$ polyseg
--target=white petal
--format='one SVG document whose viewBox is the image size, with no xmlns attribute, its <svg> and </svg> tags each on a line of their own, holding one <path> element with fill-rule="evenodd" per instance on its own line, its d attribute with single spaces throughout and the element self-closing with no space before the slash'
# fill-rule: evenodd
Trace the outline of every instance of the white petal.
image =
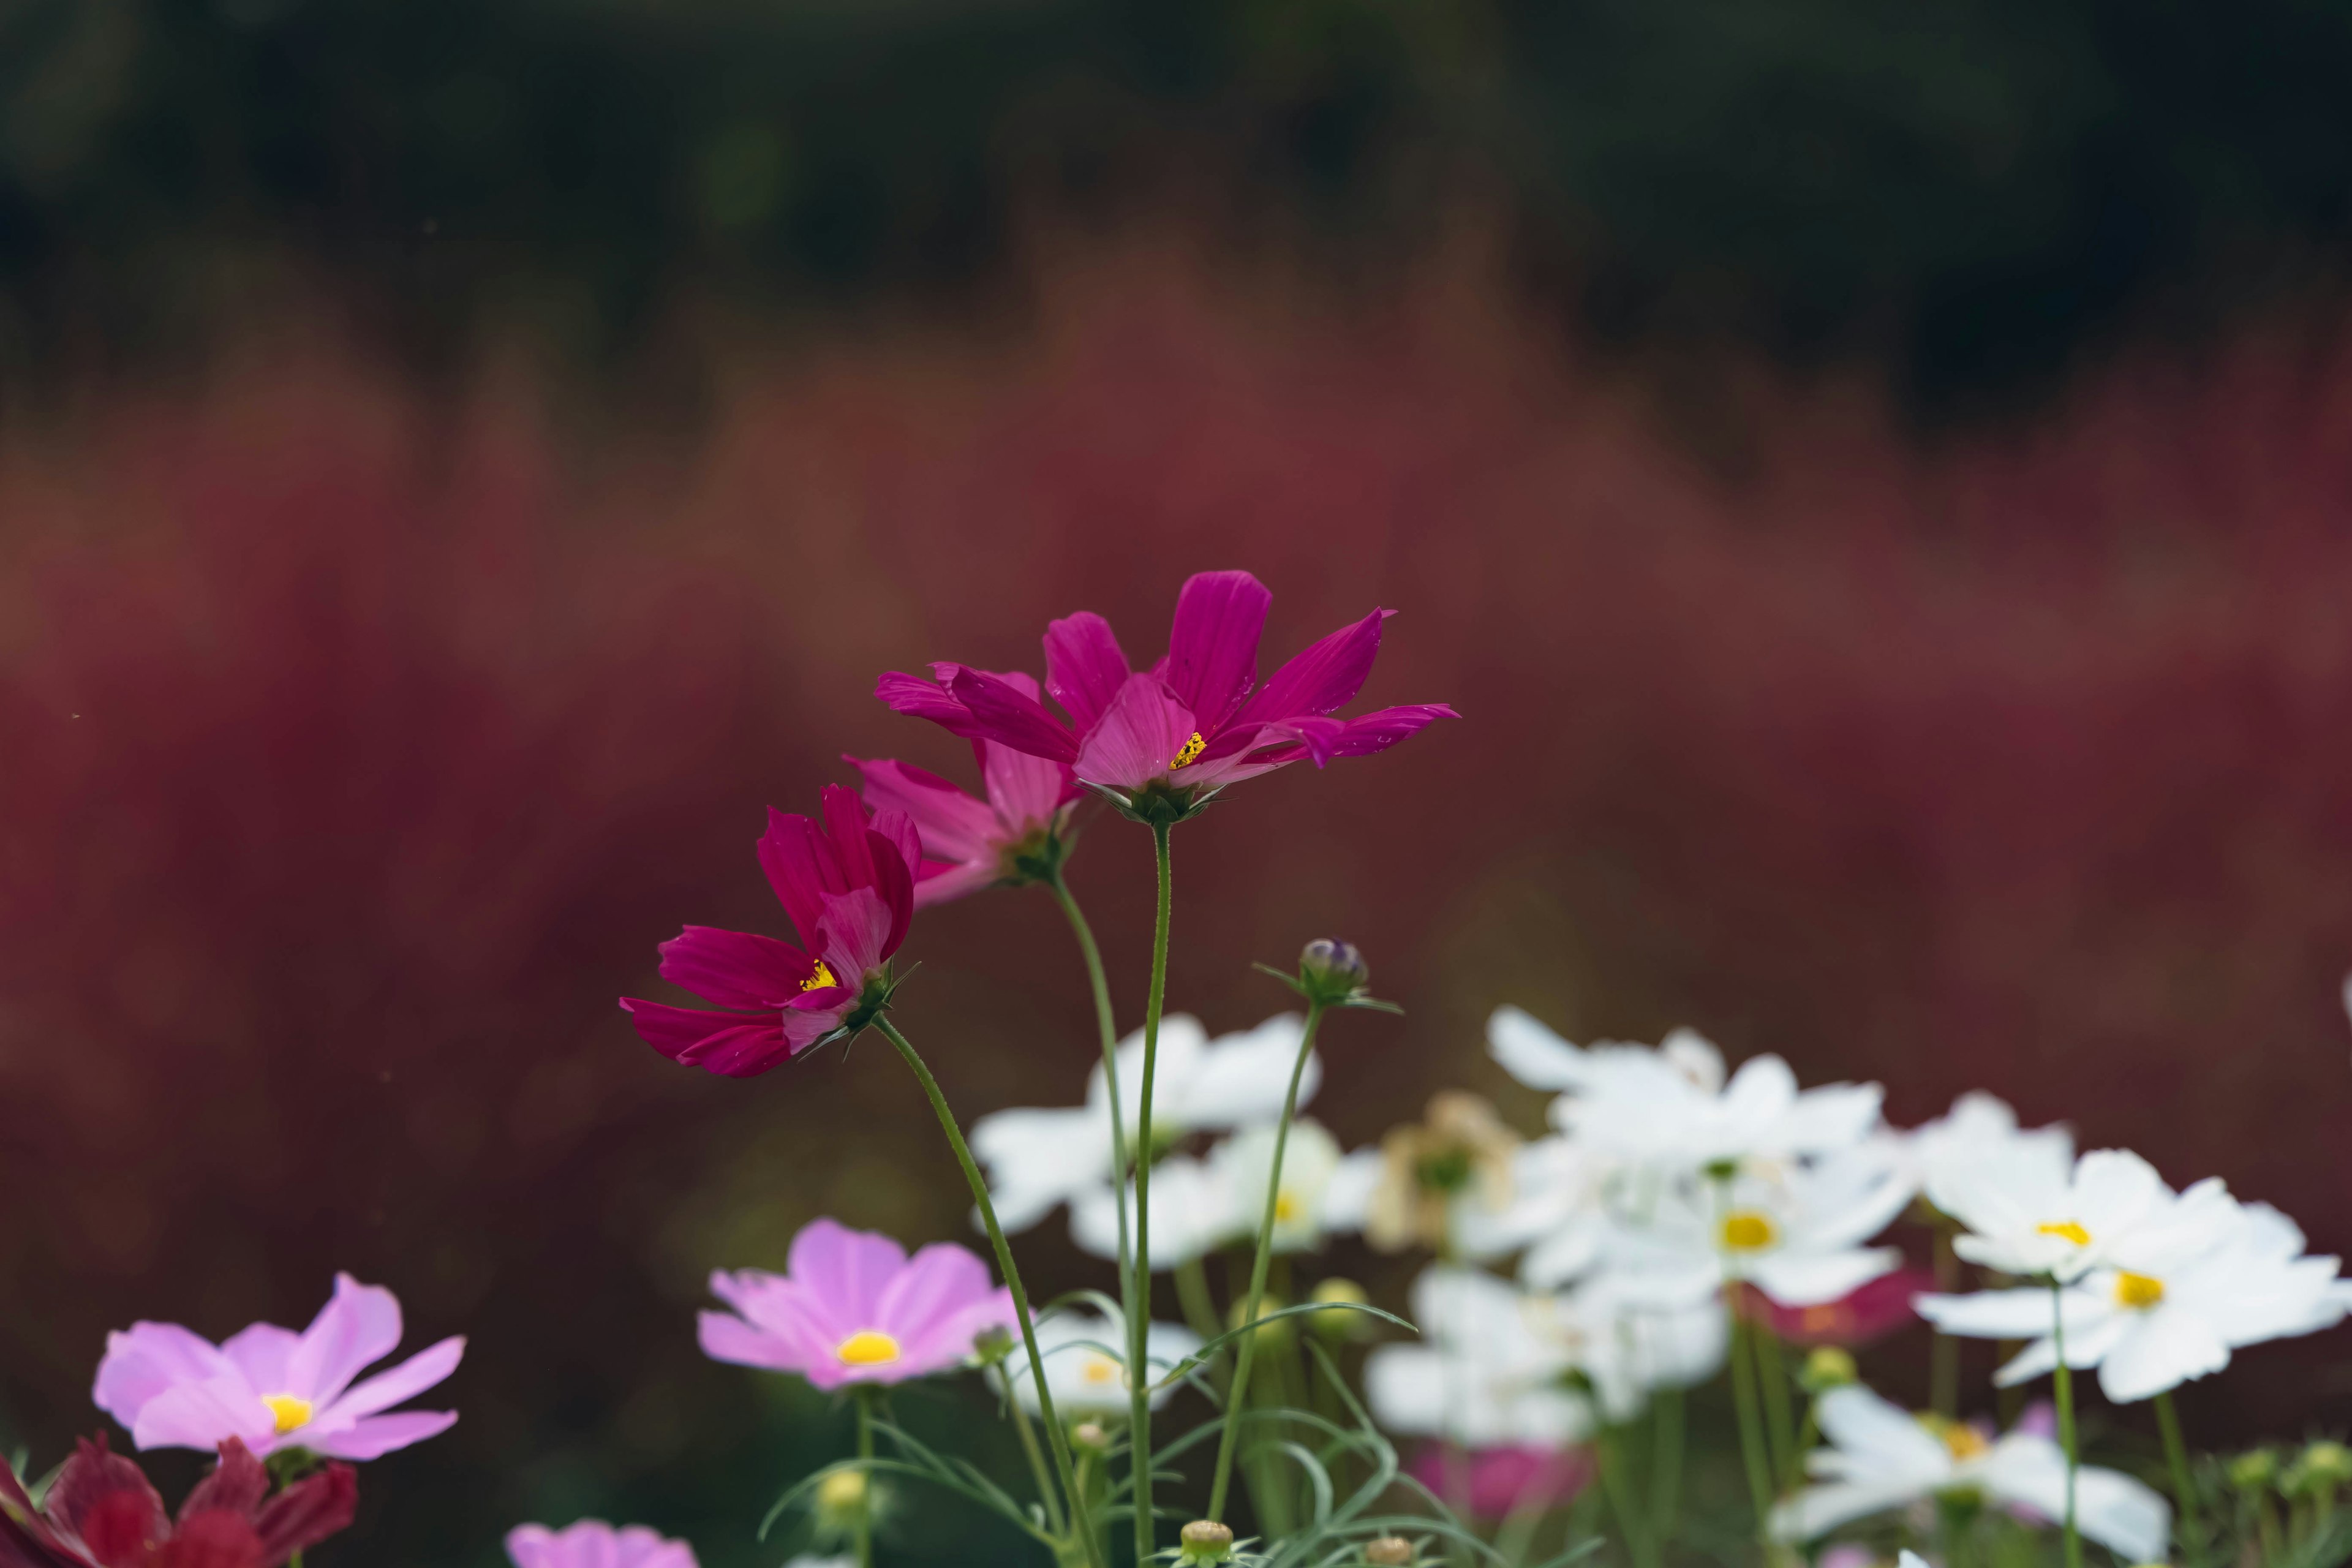
<svg viewBox="0 0 2352 1568">
<path fill-rule="evenodd" d="M 1840 1482 L 1806 1489 L 1775 1508 L 1770 1517 L 1770 1532 L 1779 1542 L 1807 1542 L 1846 1522 L 1900 1507 L 1923 1495 L 1922 1490 L 1897 1478 L 1866 1482 Z"/>
<path fill-rule="evenodd" d="M 2085 1465 L 2076 1471 L 2076 1521 L 2081 1532 L 2131 1562 L 2161 1561 L 2169 1541 L 2170 1510 L 2160 1496 L 2138 1481 L 2112 1470 Z M 2047 1438 L 2014 1433 L 2001 1439 L 1985 1458 L 1963 1469 L 2000 1501 L 2021 1505 L 2053 1521 L 2062 1521 L 2065 1511 L 2066 1464 L 2063 1449 Z"/>
<path fill-rule="evenodd" d="M 2127 1403 L 2147 1398 L 2194 1379 L 2222 1370 L 2231 1355 L 2226 1343 L 2200 1316 L 2186 1310 L 2160 1307 L 2137 1314 L 2100 1363 L 2101 1390 L 2115 1403 Z"/>
<path fill-rule="evenodd" d="M 1900 1477 L 1906 1486 L 1918 1489 L 1937 1484 L 1952 1468 L 1948 1449 L 1908 1412 L 1862 1385 L 1850 1385 L 1825 1392 L 1815 1406 L 1823 1436 L 1855 1459 L 1854 1469 Z"/>
<path fill-rule="evenodd" d="M 2059 1322 L 2051 1292 L 2042 1289 L 2022 1288 L 1983 1291 L 1964 1295 L 1924 1295 L 1914 1298 L 1914 1309 L 1941 1332 L 1954 1336 L 2028 1339 L 2048 1334 Z M 2084 1307 L 2069 1293 L 2066 1322 L 2070 1328 L 2090 1321 Z"/>
<path fill-rule="evenodd" d="M 1775 1300 L 1785 1306 L 1801 1307 L 1821 1305 L 1838 1300 L 1870 1280 L 1892 1271 L 1902 1262 L 1900 1251 L 1893 1248 L 1856 1249 L 1812 1253 L 1788 1251 L 1763 1254 L 1755 1259 L 1748 1276 Z"/>
<path fill-rule="evenodd" d="M 1558 1091 L 1580 1087 L 1587 1068 L 1585 1053 L 1521 1009 L 1507 1005 L 1498 1008 L 1488 1019 L 1487 1037 L 1490 1056 L 1515 1079 L 1532 1089 Z"/>
</svg>

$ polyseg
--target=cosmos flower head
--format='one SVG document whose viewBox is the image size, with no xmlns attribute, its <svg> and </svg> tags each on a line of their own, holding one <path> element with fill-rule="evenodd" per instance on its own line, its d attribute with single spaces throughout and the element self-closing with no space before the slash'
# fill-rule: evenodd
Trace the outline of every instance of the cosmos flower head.
<svg viewBox="0 0 2352 1568">
<path fill-rule="evenodd" d="M 757 856 L 802 942 L 800 946 L 768 936 L 695 926 L 660 946 L 662 977 L 715 1004 L 719 1010 L 691 1009 L 632 998 L 620 1001 L 643 1039 L 666 1058 L 722 1076 L 751 1077 L 864 1027 L 887 1005 L 893 979 L 887 962 L 903 942 L 911 919 L 920 850 L 916 824 L 900 809 L 869 812 L 854 791 L 829 785 L 823 795 L 824 820 L 773 811 Z"/>
<path fill-rule="evenodd" d="M 519 1525 L 509 1531 L 504 1542 L 513 1568 L 698 1568 L 695 1553 L 687 1542 L 667 1539 L 643 1524 L 615 1527 L 601 1520 L 584 1519 L 557 1531 L 538 1524 Z"/>
<path fill-rule="evenodd" d="M 971 1364 L 977 1340 L 986 1330 L 1009 1328 L 1016 1321 L 1010 1290 L 993 1287 L 986 1265 L 970 1250 L 951 1243 L 933 1243 L 909 1257 L 895 1239 L 819 1218 L 793 1237 L 785 1276 L 751 1269 L 714 1272 L 710 1288 L 732 1310 L 702 1312 L 698 1324 L 702 1350 L 716 1360 L 800 1374 L 820 1390 L 863 1383 L 894 1384 Z"/>
<path fill-rule="evenodd" d="M 392 1291 L 338 1274 L 331 1300 L 303 1331 L 257 1322 L 217 1346 L 181 1325 L 143 1321 L 110 1335 L 92 1388 L 95 1402 L 131 1431 L 139 1449 L 174 1447 L 213 1449 L 233 1436 L 257 1457 L 291 1447 L 345 1460 L 369 1460 L 441 1433 L 457 1421 L 454 1412 L 392 1411 L 392 1407 L 444 1381 L 457 1369 L 466 1346 L 463 1337 L 446 1338 L 399 1364 L 360 1382 L 359 1373 L 395 1350 L 404 1332 L 401 1307 Z"/>
<path fill-rule="evenodd" d="M 881 677 L 875 694 L 896 710 L 929 719 L 958 734 L 1069 765 L 1076 779 L 1142 820 L 1179 820 L 1230 784 L 1310 758 L 1317 764 L 1385 750 L 1454 710 L 1444 703 L 1393 707 L 1343 720 L 1332 716 L 1356 697 L 1371 668 L 1389 611 L 1378 609 L 1302 650 L 1261 686 L 1257 679 L 1259 645 L 1272 595 L 1250 573 L 1228 570 L 1195 574 L 1180 590 L 1167 655 L 1149 669 L 1135 669 L 1107 621 L 1088 611 L 1052 622 L 1045 635 L 1046 691 L 1068 717 L 1058 718 L 1023 683 L 954 663 L 933 664 L 931 679 L 895 672 Z"/>
<path fill-rule="evenodd" d="M 921 849 L 913 892 L 915 909 L 930 908 L 988 887 L 1045 881 L 1056 875 L 1067 849 L 1076 790 L 1066 764 L 1026 754 L 995 741 L 982 739 L 971 742 L 983 783 L 984 798 L 975 797 L 933 773 L 895 759 L 845 758 L 861 772 L 865 799 L 875 811 L 902 811 L 918 830 Z M 992 676 L 1036 697 L 1034 679 L 1018 672 Z"/>
<path fill-rule="evenodd" d="M 275 1568 L 351 1525 L 356 1508 L 356 1475 L 347 1464 L 332 1463 L 272 1493 L 269 1473 L 236 1436 L 220 1442 L 216 1468 L 191 1489 L 176 1517 L 167 1514 L 160 1496 L 133 1460 L 110 1453 L 103 1435 L 82 1442 L 54 1477 L 37 1508 L 7 1463 L 0 1461 L 0 1561 L 16 1568 Z"/>
<path fill-rule="evenodd" d="M 1110 1422 L 1125 1420 L 1130 1414 L 1130 1387 L 1127 1374 L 1127 1329 L 1116 1317 L 1080 1311 L 1051 1311 L 1035 1321 L 1035 1335 L 1047 1383 L 1057 1412 L 1066 1418 Z M 1156 1411 L 1173 1397 L 1177 1386 L 1168 1381 L 1176 1369 L 1202 1349 L 1202 1337 L 1181 1325 L 1154 1321 L 1146 1327 L 1145 1360 L 1150 1407 Z M 1034 1383 L 1024 1373 L 1011 1378 L 1013 1393 L 1033 1415 L 1042 1410 Z"/>
</svg>

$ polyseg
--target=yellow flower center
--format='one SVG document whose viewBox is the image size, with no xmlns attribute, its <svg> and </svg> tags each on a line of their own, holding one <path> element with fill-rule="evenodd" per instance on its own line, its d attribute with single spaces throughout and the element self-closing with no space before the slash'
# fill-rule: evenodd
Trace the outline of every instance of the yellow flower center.
<svg viewBox="0 0 2352 1568">
<path fill-rule="evenodd" d="M 2115 1285 L 2115 1299 L 2119 1305 L 2129 1309 L 2143 1310 L 2152 1308 L 2161 1302 L 2165 1295 L 2165 1285 L 2158 1279 L 2127 1271 L 2119 1271 Z"/>
<path fill-rule="evenodd" d="M 1990 1451 L 1990 1443 L 1975 1426 L 1956 1421 L 1946 1424 L 1937 1433 L 1955 1462 L 1963 1462 L 1979 1458 Z"/>
<path fill-rule="evenodd" d="M 2036 1234 L 2058 1237 L 2078 1247 L 2088 1247 L 2092 1238 L 2086 1228 L 2077 1222 L 2069 1221 L 2045 1222 L 2036 1226 Z"/>
<path fill-rule="evenodd" d="M 1720 1227 L 1720 1244 L 1725 1249 L 1742 1252 L 1759 1251 L 1774 1246 L 1779 1239 L 1779 1227 L 1769 1215 L 1752 1209 L 1734 1210 L 1724 1216 Z"/>
<path fill-rule="evenodd" d="M 1082 1381 L 1090 1385 L 1107 1386 L 1122 1381 L 1122 1369 L 1119 1363 L 1106 1356 L 1098 1354 L 1088 1354 L 1081 1363 L 1079 1375 Z"/>
<path fill-rule="evenodd" d="M 285 1435 L 305 1426 L 312 1417 L 313 1408 L 311 1402 L 293 1395 L 281 1394 L 263 1396 L 262 1402 L 269 1410 L 273 1417 L 277 1435 Z"/>
<path fill-rule="evenodd" d="M 1289 1191 L 1284 1190 L 1277 1194 L 1275 1206 L 1275 1215 L 1277 1223 L 1289 1223 L 1297 1217 L 1300 1206 Z"/>
<path fill-rule="evenodd" d="M 836 987 L 839 983 L 826 965 L 820 960 L 815 964 L 810 976 L 801 984 L 800 989 L 804 993 L 814 989 Z"/>
<path fill-rule="evenodd" d="M 858 1366 L 885 1364 L 898 1361 L 902 1353 L 900 1344 L 893 1336 L 878 1331 L 864 1330 L 853 1334 L 836 1348 L 836 1358 L 845 1365 Z"/>
<path fill-rule="evenodd" d="M 1193 763 L 1205 749 L 1206 742 L 1202 734 L 1197 731 L 1192 733 L 1169 765 L 1171 772 L 1179 770 Z"/>
</svg>

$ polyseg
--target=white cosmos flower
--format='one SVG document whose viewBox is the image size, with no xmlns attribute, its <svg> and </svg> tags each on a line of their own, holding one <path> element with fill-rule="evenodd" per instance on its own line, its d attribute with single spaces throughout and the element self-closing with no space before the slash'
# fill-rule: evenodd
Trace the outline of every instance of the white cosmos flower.
<svg viewBox="0 0 2352 1568">
<path fill-rule="evenodd" d="M 1176 1013 L 1161 1019 L 1155 1063 L 1153 1138 L 1161 1148 L 1188 1133 L 1230 1130 L 1279 1120 L 1304 1026 L 1297 1015 L 1280 1015 L 1244 1033 L 1209 1039 L 1197 1018 Z M 1056 1205 L 1112 1177 L 1112 1120 L 1106 1075 L 1098 1059 L 1090 1074 L 1082 1107 L 1008 1109 L 982 1118 L 971 1129 L 970 1144 L 989 1172 L 992 1197 L 1003 1228 L 1013 1233 L 1033 1226 Z M 1139 1030 L 1119 1044 L 1116 1056 L 1124 1127 L 1131 1140 L 1139 1129 L 1144 1038 Z M 1299 1105 L 1307 1104 L 1320 1084 L 1320 1058 L 1310 1056 L 1300 1087 Z"/>
<path fill-rule="evenodd" d="M 1802 1307 L 1830 1303 L 1899 1265 L 1899 1249 L 1867 1246 L 1910 1201 L 1912 1184 L 1894 1149 L 1874 1141 L 1808 1164 L 1750 1164 L 1730 1178 L 1688 1177 L 1660 1193 L 1641 1223 L 1612 1214 L 1601 1260 L 1616 1288 L 1630 1297 L 1668 1306 L 1693 1301 L 1733 1281 L 1750 1282 L 1783 1306 Z M 1531 1285 L 1550 1282 L 1523 1267 Z"/>
<path fill-rule="evenodd" d="M 1562 1091 L 1550 1110 L 1553 1123 L 1594 1153 L 1638 1169 L 1675 1173 L 1728 1161 L 1790 1159 L 1821 1155 L 1854 1146 L 1877 1128 L 1884 1090 L 1877 1085 L 1835 1084 L 1801 1091 L 1790 1066 L 1776 1055 L 1750 1058 L 1726 1080 L 1720 1051 L 1691 1030 L 1676 1030 L 1657 1048 L 1609 1042 L 1579 1048 L 1517 1008 L 1504 1007 L 1489 1018 L 1489 1051 L 1516 1079 L 1532 1088 Z"/>
<path fill-rule="evenodd" d="M 2063 1181 L 2074 1163 L 2072 1131 L 2063 1123 L 2030 1130 L 2021 1129 L 2014 1109 L 1989 1092 L 1970 1091 L 1957 1098 L 1948 1114 L 1899 1135 L 1906 1155 L 1923 1188 L 1931 1190 L 1965 1175 L 1969 1169 L 1988 1160 L 2026 1163 L 2040 1168 L 2042 1181 Z"/>
<path fill-rule="evenodd" d="M 1281 1188 L 1276 1194 L 1273 1250 L 1288 1253 L 1319 1248 L 1328 1231 L 1336 1227 L 1328 1212 L 1332 1188 L 1345 1163 L 1338 1142 L 1328 1131 L 1311 1120 L 1293 1122 L 1284 1151 Z M 1233 1221 L 1240 1237 L 1254 1240 L 1263 1221 L 1277 1128 L 1265 1125 L 1245 1129 L 1219 1144 L 1209 1155 L 1209 1163 L 1220 1172 L 1234 1207 Z"/>
<path fill-rule="evenodd" d="M 1728 1343 L 1729 1315 L 1718 1295 L 1667 1307 L 1627 1296 L 1617 1279 L 1603 1276 L 1549 1300 L 1549 1312 L 1538 1317 L 1539 1326 L 1563 1342 L 1573 1366 L 1587 1377 L 1605 1419 L 1621 1424 L 1637 1415 L 1657 1388 L 1687 1388 L 1707 1381 L 1724 1365 Z"/>
<path fill-rule="evenodd" d="M 2135 1247 L 2142 1232 L 2202 1227 L 2215 1237 L 2229 1220 L 2227 1194 L 2219 1182 L 2203 1183 L 2178 1198 L 2147 1161 L 2125 1150 L 2099 1150 L 2084 1153 L 2070 1169 L 2050 1161 L 1993 1152 L 1948 1163 L 1932 1173 L 1926 1193 L 1930 1203 L 1968 1229 L 1953 1245 L 1959 1257 L 2002 1273 L 2072 1280 Z M 2168 1248 L 2180 1245 L 2176 1237 L 2157 1243 Z"/>
<path fill-rule="evenodd" d="M 1046 1377 L 1059 1416 L 1125 1416 L 1130 1411 L 1130 1389 L 1126 1375 L 1126 1337 L 1118 1319 L 1080 1312 L 1055 1312 L 1036 1320 L 1034 1330 Z M 1154 1321 L 1147 1330 L 1146 1352 L 1147 1377 L 1154 1385 L 1150 1403 L 1157 1410 L 1173 1394 L 1174 1387 L 1157 1387 L 1179 1363 L 1201 1349 L 1199 1335 L 1179 1325 Z M 996 1373 L 1009 1375 L 1017 1397 L 1033 1415 L 1041 1407 L 1024 1349 L 1017 1343 Z"/>
<path fill-rule="evenodd" d="M 1439 1264 L 1423 1272 L 1411 1289 L 1412 1317 L 1423 1332 L 1416 1342 L 1379 1345 L 1366 1360 L 1365 1389 L 1373 1414 L 1383 1426 L 1397 1433 L 1444 1437 L 1474 1448 L 1522 1444 L 1555 1448 L 1587 1436 L 1594 1423 L 1591 1403 L 1563 1382 L 1573 1364 L 1569 1349 L 1549 1321 L 1550 1302 L 1523 1296 L 1507 1282 L 1482 1271 Z"/>
<path fill-rule="evenodd" d="M 2046 1437 L 2015 1431 L 1992 1441 L 1969 1426 L 1943 1423 L 1938 1430 L 1865 1388 L 1849 1385 L 1825 1393 L 1814 1406 L 1828 1446 L 1807 1457 L 1807 1472 L 1820 1482 L 1776 1507 L 1770 1521 L 1773 1536 L 1784 1542 L 1811 1542 L 1842 1524 L 1938 1495 L 1973 1493 L 1996 1505 L 2023 1507 L 2050 1521 L 2064 1517 L 2067 1468 L 2063 1449 Z M 2076 1519 L 2080 1532 L 2136 1563 L 2159 1559 L 2169 1542 L 2169 1509 L 2161 1497 L 2140 1482 L 2113 1470 L 2084 1466 L 2075 1472 Z"/>
<path fill-rule="evenodd" d="M 2034 1341 L 1998 1373 L 1995 1382 L 2008 1386 L 2052 1373 L 2057 1363 L 2054 1317 L 2063 1302 L 2065 1361 L 2073 1368 L 2098 1367 L 2102 1392 L 2117 1404 L 2141 1400 L 2225 1368 L 2235 1347 L 2332 1328 L 2352 1306 L 2334 1257 L 2304 1257 L 2305 1237 L 2292 1221 L 2267 1205 L 2241 1205 L 2224 1195 L 2218 1205 L 2203 1194 L 2219 1190 L 2202 1184 L 2164 1204 L 2167 1212 L 2119 1241 L 2103 1262 L 2057 1295 L 2040 1288 L 1919 1298 L 1919 1311 L 1946 1333 Z M 2218 1235 L 2209 1217 L 2218 1212 L 2227 1218 Z"/>
<path fill-rule="evenodd" d="M 1246 1221 L 1228 1168 L 1213 1160 L 1176 1153 L 1152 1165 L 1149 1191 L 1150 1223 L 1146 1239 L 1154 1270 L 1171 1269 L 1255 1232 L 1255 1215 Z M 1071 1199 L 1071 1235 L 1077 1247 L 1094 1256 L 1110 1260 L 1118 1257 L 1119 1210 L 1123 1198 L 1129 1219 L 1130 1246 L 1135 1242 L 1133 1182 L 1117 1195 L 1107 1183 L 1087 1187 Z"/>
</svg>

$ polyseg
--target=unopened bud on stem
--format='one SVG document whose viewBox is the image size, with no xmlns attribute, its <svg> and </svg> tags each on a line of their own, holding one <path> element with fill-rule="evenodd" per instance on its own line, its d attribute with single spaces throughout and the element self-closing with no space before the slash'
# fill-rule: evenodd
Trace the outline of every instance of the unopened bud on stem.
<svg viewBox="0 0 2352 1568">
<path fill-rule="evenodd" d="M 1411 1568 L 1416 1554 L 1412 1542 L 1402 1537 L 1385 1536 L 1369 1542 L 1363 1549 L 1364 1562 L 1378 1568 Z"/>
<path fill-rule="evenodd" d="M 1203 1520 L 1186 1524 L 1180 1532 L 1179 1563 L 1201 1568 L 1226 1561 L 1230 1556 L 1234 1537 L 1231 1528 L 1220 1522 Z"/>
</svg>

